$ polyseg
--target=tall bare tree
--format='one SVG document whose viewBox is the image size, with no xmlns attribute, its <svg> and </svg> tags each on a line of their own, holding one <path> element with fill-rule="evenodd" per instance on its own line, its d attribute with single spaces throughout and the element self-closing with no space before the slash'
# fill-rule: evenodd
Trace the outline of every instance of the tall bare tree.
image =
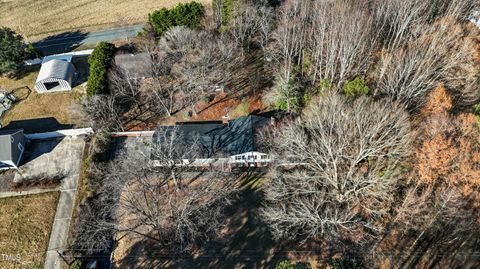
<svg viewBox="0 0 480 269">
<path fill-rule="evenodd" d="M 344 2 L 334 3 L 318 1 L 313 4 L 312 9 L 316 11 L 312 16 L 312 22 L 309 49 L 311 55 L 313 83 L 315 84 L 318 79 L 325 79 L 339 86 L 348 80 L 366 73 L 371 63 L 371 55 L 378 43 L 377 38 L 373 31 L 373 19 L 365 12 L 365 8 L 361 6 L 352 6 Z"/>
<path fill-rule="evenodd" d="M 315 238 L 321 236 L 332 238 L 343 238 L 354 235 L 365 238 L 382 230 L 381 218 L 387 213 L 392 196 L 392 187 L 396 180 L 395 173 L 399 159 L 409 154 L 411 138 L 408 115 L 397 103 L 375 103 L 363 97 L 352 103 L 336 94 L 324 97 L 313 105 L 300 119 L 282 127 L 271 140 L 274 153 L 279 160 L 272 177 L 265 189 L 267 202 L 263 215 L 276 236 L 293 239 L 304 238 Z"/>
<path fill-rule="evenodd" d="M 305 42 L 307 27 L 308 26 L 307 22 L 309 14 L 309 7 L 308 3 L 294 1 L 293 3 L 284 5 L 278 14 L 278 24 L 277 28 L 273 34 L 274 42 L 275 60 L 281 65 L 280 74 L 283 81 L 288 81 L 292 76 L 292 74 L 295 64 L 300 64 L 303 59 L 303 56 L 305 48 Z"/>
<path fill-rule="evenodd" d="M 233 75 L 233 67 L 237 64 L 240 59 L 237 54 L 236 47 L 227 36 L 216 36 L 208 34 L 202 36 L 202 40 L 203 44 L 201 49 L 194 50 L 184 56 L 175 66 L 172 72 L 178 79 L 182 88 L 181 92 L 194 113 L 197 113 L 195 105 L 199 101 L 201 97 L 215 92 L 215 86 L 223 86 Z"/>
<path fill-rule="evenodd" d="M 393 51 L 384 53 L 381 57 L 377 72 L 378 93 L 385 94 L 404 103 L 406 107 L 417 108 L 423 104 L 426 94 L 436 87 L 441 82 L 455 87 L 459 82 L 467 85 L 472 82 L 478 85 L 474 76 L 468 74 L 478 68 L 473 64 L 468 67 L 471 60 L 468 55 L 475 54 L 472 50 L 475 46 L 467 38 L 461 39 L 462 30 L 457 29 L 451 24 L 449 19 L 442 19 L 431 25 L 422 27 L 416 34 L 410 37 L 408 42 L 405 46 Z M 479 98 L 469 89 L 465 89 L 464 100 Z M 451 76 L 459 70 L 465 70 L 464 75 L 469 75 L 463 77 Z M 451 89 L 457 91 L 463 91 L 460 89 Z"/>
<path fill-rule="evenodd" d="M 195 141 L 191 147 L 186 147 L 178 142 L 182 135 L 174 127 L 158 135 L 156 141 L 150 145 L 144 145 L 145 150 L 127 151 L 116 155 L 115 160 L 105 165 L 96 167 L 95 174 L 101 178 L 101 183 L 93 201 L 87 205 L 79 226 L 76 242 L 76 247 L 89 248 L 96 248 L 105 246 L 105 240 L 113 236 L 134 235 L 157 243 L 171 253 L 177 253 L 187 251 L 199 243 L 217 236 L 225 222 L 225 209 L 235 196 L 237 189 L 237 183 L 233 175 L 212 171 L 199 172 L 187 171 L 188 167 L 184 166 L 182 160 L 193 157 Z"/>
</svg>

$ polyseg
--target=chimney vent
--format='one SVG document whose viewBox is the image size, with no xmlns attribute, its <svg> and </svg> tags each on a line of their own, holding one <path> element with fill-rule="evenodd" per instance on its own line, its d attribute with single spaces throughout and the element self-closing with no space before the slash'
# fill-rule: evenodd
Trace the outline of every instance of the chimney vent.
<svg viewBox="0 0 480 269">
<path fill-rule="evenodd" d="M 231 118 L 227 115 L 226 115 L 222 117 L 222 123 L 226 125 L 229 123 L 230 119 Z"/>
</svg>

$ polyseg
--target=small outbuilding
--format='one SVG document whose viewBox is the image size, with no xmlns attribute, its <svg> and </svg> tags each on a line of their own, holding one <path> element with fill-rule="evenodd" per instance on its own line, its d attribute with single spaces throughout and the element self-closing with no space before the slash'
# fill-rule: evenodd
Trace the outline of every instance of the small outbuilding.
<svg viewBox="0 0 480 269">
<path fill-rule="evenodd" d="M 44 58 L 38 77 L 36 81 L 35 88 L 38 93 L 50 92 L 67 91 L 71 90 L 72 86 L 75 76 L 76 72 L 75 68 L 71 62 L 72 56 L 54 57 L 50 57 L 48 56 Z"/>
<path fill-rule="evenodd" d="M 140 79 L 149 78 L 153 76 L 152 69 L 153 65 L 151 55 L 148 53 L 140 53 L 138 54 L 117 54 L 115 57 L 115 65 L 121 69 L 129 78 Z"/>
<path fill-rule="evenodd" d="M 27 140 L 21 128 L 16 130 L 0 130 L 0 170 L 12 169 L 16 169 L 20 163 L 25 147 Z"/>
</svg>

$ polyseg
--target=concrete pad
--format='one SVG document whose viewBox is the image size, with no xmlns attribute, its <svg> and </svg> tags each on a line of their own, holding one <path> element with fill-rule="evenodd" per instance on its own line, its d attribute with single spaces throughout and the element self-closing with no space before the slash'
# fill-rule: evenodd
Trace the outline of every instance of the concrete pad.
<svg viewBox="0 0 480 269">
<path fill-rule="evenodd" d="M 23 165 L 21 165 L 13 181 L 16 183 L 27 182 L 35 182 L 45 180 L 63 178 L 73 175 L 75 177 L 78 173 L 80 168 L 82 155 L 85 142 L 82 137 L 65 137 L 62 139 L 34 140 L 27 147 L 27 151 L 25 154 L 25 161 Z M 67 185 L 67 189 L 75 188 L 76 180 L 71 179 L 71 185 Z"/>
</svg>

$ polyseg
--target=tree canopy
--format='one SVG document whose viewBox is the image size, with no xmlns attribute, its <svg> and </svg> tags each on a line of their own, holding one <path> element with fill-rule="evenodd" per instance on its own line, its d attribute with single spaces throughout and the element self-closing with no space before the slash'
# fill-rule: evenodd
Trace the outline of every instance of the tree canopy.
<svg viewBox="0 0 480 269">
<path fill-rule="evenodd" d="M 14 32 L 11 28 L 3 27 L 0 30 L 0 75 L 11 72 L 16 72 L 23 65 L 23 61 L 29 56 L 29 52 L 28 47 L 25 43 L 23 37 Z"/>
<path fill-rule="evenodd" d="M 149 24 L 154 28 L 155 34 L 159 37 L 163 36 L 168 30 L 175 26 L 186 26 L 190 28 L 199 28 L 201 24 L 201 20 L 203 16 L 205 11 L 203 5 L 197 2 L 193 1 L 189 3 L 181 3 L 171 9 L 163 8 L 159 10 L 155 11 L 149 15 L 148 20 Z"/>
<path fill-rule="evenodd" d="M 87 87 L 87 95 L 90 96 L 97 94 L 101 94 L 108 93 L 107 76 L 108 71 L 111 66 L 111 62 L 116 50 L 115 45 L 105 42 L 100 42 L 96 47 L 93 52 L 89 59 L 90 71 Z"/>
</svg>

